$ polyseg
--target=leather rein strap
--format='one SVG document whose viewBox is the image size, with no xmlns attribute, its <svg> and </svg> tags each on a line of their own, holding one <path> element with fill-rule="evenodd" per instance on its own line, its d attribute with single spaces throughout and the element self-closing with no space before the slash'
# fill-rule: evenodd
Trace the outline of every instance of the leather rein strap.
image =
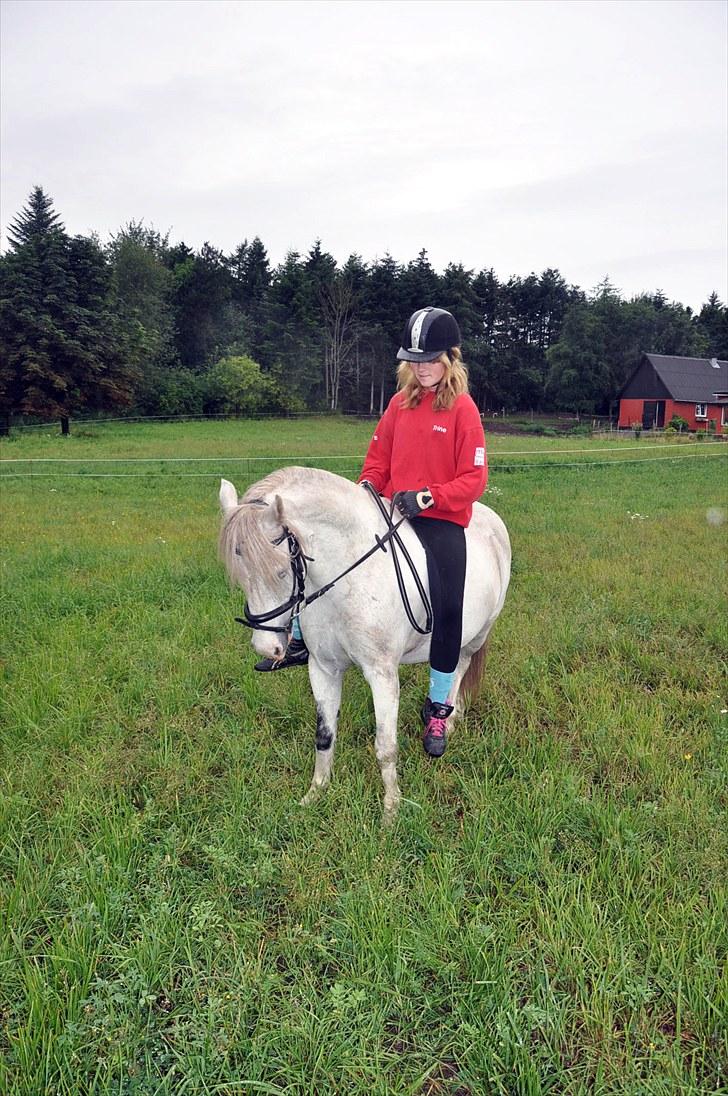
<svg viewBox="0 0 728 1096">
<path fill-rule="evenodd" d="M 305 556 L 296 535 L 284 525 L 283 532 L 273 543 L 277 545 L 287 540 L 293 580 L 292 592 L 288 600 L 270 611 L 259 614 L 253 614 L 245 603 L 242 617 L 235 617 L 237 622 L 252 629 L 285 633 L 289 632 L 290 620 L 286 626 L 271 626 L 266 623 L 290 609 L 292 617 L 327 592 L 341 579 L 363 563 L 378 550 L 387 551 L 386 545 L 389 541 L 398 585 L 404 608 L 410 624 L 419 634 L 426 635 L 432 631 L 432 608 L 426 591 L 415 566 L 397 531 L 406 518 L 402 518 L 394 525 L 392 521 L 393 502 L 388 513 L 378 494 L 371 484 L 365 481 L 363 485 L 373 498 L 388 527 L 387 533 L 381 537 L 375 534 L 375 545 L 337 576 L 309 596 L 305 596 L 305 582 L 307 571 L 307 563 L 313 558 Z M 415 583 L 426 617 L 424 628 L 418 624 L 414 616 L 402 575 L 401 567 L 396 551 L 397 547 L 401 550 Z"/>
<path fill-rule="evenodd" d="M 392 521 L 392 516 L 394 509 L 394 502 L 390 502 L 390 509 L 388 513 L 377 491 L 369 482 L 365 481 L 364 486 L 374 500 L 389 529 L 384 539 L 391 538 L 392 559 L 402 602 L 410 624 L 414 630 L 423 635 L 429 634 L 432 630 L 433 617 L 431 603 L 418 572 L 410 556 L 397 531 L 399 527 L 405 519 L 401 519 L 393 526 Z M 402 576 L 401 568 L 396 550 L 397 546 L 401 550 L 415 583 L 420 600 L 425 612 L 426 619 L 424 628 L 419 625 L 414 617 Z"/>
</svg>

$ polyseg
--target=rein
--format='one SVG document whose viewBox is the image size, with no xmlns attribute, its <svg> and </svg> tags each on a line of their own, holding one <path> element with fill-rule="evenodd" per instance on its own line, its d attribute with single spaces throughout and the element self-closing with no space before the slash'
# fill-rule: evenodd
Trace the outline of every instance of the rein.
<svg viewBox="0 0 728 1096">
<path fill-rule="evenodd" d="M 339 580 L 359 566 L 379 550 L 386 552 L 386 543 L 390 542 L 393 563 L 402 602 L 410 624 L 419 634 L 426 635 L 432 631 L 432 608 L 426 591 L 415 566 L 397 531 L 406 519 L 402 518 L 394 525 L 392 521 L 394 506 L 392 501 L 388 514 L 376 490 L 366 481 L 363 485 L 373 497 L 388 527 L 387 533 L 381 537 L 375 533 L 375 545 L 357 560 L 329 582 L 310 595 L 305 596 L 305 582 L 307 571 L 307 563 L 313 559 L 305 555 L 296 536 L 287 526 L 283 525 L 283 534 L 272 543 L 278 545 L 287 540 L 293 583 L 291 594 L 287 601 L 267 612 L 258 614 L 251 613 L 246 602 L 243 611 L 243 617 L 235 617 L 236 622 L 253 629 L 287 633 L 290 626 L 271 626 L 266 623 L 291 609 L 291 618 L 330 590 Z M 426 615 L 425 628 L 421 627 L 415 619 L 403 579 L 396 548 L 400 548 L 414 580 Z"/>
</svg>

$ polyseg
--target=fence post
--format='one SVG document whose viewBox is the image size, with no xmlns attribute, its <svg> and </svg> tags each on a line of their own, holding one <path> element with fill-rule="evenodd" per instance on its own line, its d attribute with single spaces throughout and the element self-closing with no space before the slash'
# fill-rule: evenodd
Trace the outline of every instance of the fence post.
<svg viewBox="0 0 728 1096">
<path fill-rule="evenodd" d="M 61 432 L 63 436 L 69 435 L 70 431 L 70 427 L 69 418 L 66 416 L 61 416 Z"/>
</svg>

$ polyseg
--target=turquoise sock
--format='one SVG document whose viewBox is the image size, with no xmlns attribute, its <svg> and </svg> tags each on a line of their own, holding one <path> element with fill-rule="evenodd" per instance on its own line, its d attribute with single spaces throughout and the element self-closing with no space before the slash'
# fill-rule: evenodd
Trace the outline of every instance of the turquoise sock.
<svg viewBox="0 0 728 1096">
<path fill-rule="evenodd" d="M 447 702 L 449 694 L 455 675 L 455 671 L 447 673 L 431 669 L 430 673 L 429 692 L 429 698 L 435 703 L 443 704 Z"/>
<path fill-rule="evenodd" d="M 291 634 L 293 639 L 301 641 L 303 639 L 300 627 L 299 620 L 298 616 L 293 616 L 291 624 Z"/>
</svg>

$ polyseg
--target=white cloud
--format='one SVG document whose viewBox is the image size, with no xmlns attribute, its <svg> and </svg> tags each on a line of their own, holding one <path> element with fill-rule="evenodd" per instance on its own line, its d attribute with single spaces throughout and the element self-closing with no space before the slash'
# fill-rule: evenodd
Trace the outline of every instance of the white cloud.
<svg viewBox="0 0 728 1096">
<path fill-rule="evenodd" d="M 726 266 L 721 248 L 726 234 L 726 8 L 709 0 L 639 2 L 350 2 L 155 2 L 8 0 L 3 11 L 3 224 L 15 216 L 35 182 L 50 192 L 70 231 L 107 233 L 140 216 L 196 247 L 206 239 L 226 250 L 258 233 L 277 261 L 289 246 L 305 251 L 316 237 L 342 261 L 354 249 L 369 259 L 388 250 L 404 262 L 426 246 L 436 266 L 458 260 L 471 267 L 493 266 L 502 277 L 555 265 L 570 282 L 606 273 L 627 293 L 660 285 L 670 296 L 698 307 L 713 287 L 726 297 Z"/>
</svg>

